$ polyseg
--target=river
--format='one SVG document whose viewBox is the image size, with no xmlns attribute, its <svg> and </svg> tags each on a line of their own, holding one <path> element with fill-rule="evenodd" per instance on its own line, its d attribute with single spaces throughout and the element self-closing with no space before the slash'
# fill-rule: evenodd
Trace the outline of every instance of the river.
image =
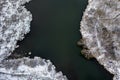
<svg viewBox="0 0 120 80">
<path fill-rule="evenodd" d="M 95 59 L 89 60 L 88 60 L 80 53 L 81 49 L 77 46 L 77 42 L 80 38 L 81 36 L 79 30 L 80 23 L 82 16 L 87 4 L 87 0 L 33 0 L 28 4 L 26 5 L 28 9 L 33 15 L 33 20 L 31 24 L 31 30 L 29 34 L 27 34 L 24 40 L 17 43 L 21 46 L 15 51 L 21 54 L 24 53 L 32 52 L 31 56 L 29 57 L 39 56 L 46 59 L 50 59 L 56 67 L 57 69 L 57 71 L 61 71 L 67 76 L 69 80 L 112 80 L 112 75 L 103 68 L 103 66 L 100 66 Z"/>
</svg>

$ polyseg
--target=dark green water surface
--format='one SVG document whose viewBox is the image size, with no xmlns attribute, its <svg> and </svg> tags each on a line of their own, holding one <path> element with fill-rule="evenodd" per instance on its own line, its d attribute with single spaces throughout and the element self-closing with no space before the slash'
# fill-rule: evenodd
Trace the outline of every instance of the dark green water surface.
<svg viewBox="0 0 120 80">
<path fill-rule="evenodd" d="M 20 46 L 16 51 L 16 52 L 23 53 L 31 51 L 32 53 L 31 57 L 38 56 L 39 56 L 46 59 L 50 59 L 56 67 L 57 69 L 57 71 L 61 71 L 67 76 L 69 80 L 112 80 L 112 75 L 107 72 L 104 68 L 97 63 L 97 61 L 93 60 L 87 60 L 80 52 L 81 49 L 77 46 L 77 42 L 80 38 L 79 25 L 80 27 L 80 21 L 87 4 L 87 0 L 33 0 L 28 4 L 26 5 L 33 15 L 33 20 L 31 24 L 31 32 L 25 36 L 27 37 L 22 41 L 18 43 Z"/>
</svg>

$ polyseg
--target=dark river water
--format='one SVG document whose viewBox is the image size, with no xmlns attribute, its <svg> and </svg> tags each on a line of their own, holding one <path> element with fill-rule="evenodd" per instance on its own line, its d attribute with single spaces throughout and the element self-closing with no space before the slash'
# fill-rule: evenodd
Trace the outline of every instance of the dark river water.
<svg viewBox="0 0 120 80">
<path fill-rule="evenodd" d="M 28 4 L 26 5 L 28 9 L 33 15 L 33 20 L 31 24 L 31 32 L 28 34 L 26 36 L 24 40 L 18 43 L 21 46 L 15 51 L 20 53 L 26 53 L 30 51 L 32 52 L 32 53 L 31 57 L 38 56 L 46 59 L 50 59 L 56 67 L 57 69 L 57 71 L 61 71 L 67 76 L 69 80 L 112 80 L 112 75 L 107 72 L 103 67 L 98 64 L 96 60 L 92 59 L 93 60 L 88 60 L 80 53 L 81 49 L 77 46 L 77 41 L 81 38 L 79 30 L 80 23 L 82 16 L 87 4 L 87 0 L 33 0 Z"/>
</svg>

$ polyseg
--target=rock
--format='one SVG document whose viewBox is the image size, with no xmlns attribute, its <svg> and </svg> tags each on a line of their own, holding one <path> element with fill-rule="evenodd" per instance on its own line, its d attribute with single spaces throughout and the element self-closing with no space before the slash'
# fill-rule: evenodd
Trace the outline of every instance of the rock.
<svg viewBox="0 0 120 80">
<path fill-rule="evenodd" d="M 82 39 L 79 44 L 84 44 L 84 47 L 82 51 L 83 53 L 84 54 L 89 58 L 93 57 L 97 59 L 97 61 L 107 69 L 110 73 L 114 74 L 114 76 L 113 80 L 120 80 L 120 0 L 88 0 L 88 4 L 87 8 L 84 13 L 81 23 L 80 31 L 82 35 Z"/>
</svg>

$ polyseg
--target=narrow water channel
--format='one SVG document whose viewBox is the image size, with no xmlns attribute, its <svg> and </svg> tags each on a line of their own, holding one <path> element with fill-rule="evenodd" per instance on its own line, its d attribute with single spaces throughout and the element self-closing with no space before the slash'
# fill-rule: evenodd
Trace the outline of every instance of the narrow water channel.
<svg viewBox="0 0 120 80">
<path fill-rule="evenodd" d="M 107 72 L 103 67 L 98 64 L 96 60 L 87 60 L 80 52 L 81 49 L 76 45 L 77 41 L 81 38 L 79 30 L 80 22 L 81 19 L 84 11 L 87 5 L 87 0 L 33 0 L 28 4 L 26 5 L 33 15 L 33 20 L 31 24 L 31 32 L 28 34 L 26 36 L 24 40 L 18 43 L 21 46 L 14 52 L 21 53 L 26 53 L 30 51 L 32 52 L 32 53 L 31 57 L 38 56 L 39 56 L 46 59 L 50 59 L 56 67 L 57 69 L 57 71 L 61 71 L 67 76 L 69 80 L 112 80 L 112 75 Z"/>
</svg>

